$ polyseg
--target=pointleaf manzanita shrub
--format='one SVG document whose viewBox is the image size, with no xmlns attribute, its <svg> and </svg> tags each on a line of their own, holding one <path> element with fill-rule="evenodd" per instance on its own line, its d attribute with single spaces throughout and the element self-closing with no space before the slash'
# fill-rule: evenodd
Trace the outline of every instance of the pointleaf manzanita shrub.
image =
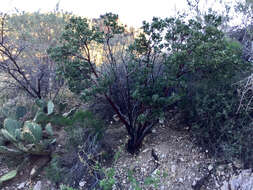
<svg viewBox="0 0 253 190">
<path fill-rule="evenodd" d="M 193 19 L 186 21 L 184 17 L 160 19 L 155 17 L 151 23 L 144 22 L 140 35 L 129 44 L 124 39 L 129 34 L 123 27 L 118 24 L 118 16 L 110 13 L 104 15 L 93 25 L 86 19 L 79 17 L 73 17 L 66 26 L 61 38 L 61 45 L 48 51 L 52 59 L 59 64 L 59 74 L 63 75 L 67 81 L 71 90 L 81 95 L 86 102 L 93 97 L 102 97 L 110 104 L 129 134 L 129 139 L 127 146 L 128 152 L 135 153 L 139 148 L 144 138 L 158 122 L 167 110 L 176 106 L 184 110 L 190 122 L 200 120 L 198 107 L 201 103 L 203 97 L 210 94 L 219 95 L 219 92 L 225 93 L 225 87 L 229 88 L 235 74 L 245 68 L 245 64 L 240 59 L 239 48 L 230 41 L 219 28 L 222 19 L 214 15 L 207 15 L 203 22 Z M 102 63 L 98 63 L 92 57 L 92 50 L 102 48 Z"/>
</svg>

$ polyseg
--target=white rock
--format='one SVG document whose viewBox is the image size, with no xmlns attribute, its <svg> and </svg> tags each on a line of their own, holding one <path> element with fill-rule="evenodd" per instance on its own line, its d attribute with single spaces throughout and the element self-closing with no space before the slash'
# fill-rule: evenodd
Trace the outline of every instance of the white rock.
<svg viewBox="0 0 253 190">
<path fill-rule="evenodd" d="M 34 187 L 33 190 L 42 190 L 42 186 L 41 181 L 38 181 Z"/>
<path fill-rule="evenodd" d="M 143 151 L 144 154 L 146 152 L 150 150 L 147 148 L 144 150 Z"/>
<path fill-rule="evenodd" d="M 83 182 L 82 180 L 79 184 L 80 187 L 83 187 L 85 184 L 84 180 Z"/>
<path fill-rule="evenodd" d="M 164 124 L 164 119 L 162 118 L 160 118 L 159 121 L 160 124 Z"/>
<path fill-rule="evenodd" d="M 120 119 L 116 113 L 114 116 L 113 114 L 113 118 L 115 122 L 118 122 Z"/>
<path fill-rule="evenodd" d="M 221 190 L 229 190 L 229 184 L 226 182 L 224 182 L 222 188 L 221 186 Z"/>
<path fill-rule="evenodd" d="M 178 159 L 182 162 L 186 161 L 184 159 L 184 158 L 183 159 L 182 157 Z"/>
<path fill-rule="evenodd" d="M 183 178 L 179 178 L 178 180 L 181 184 L 182 183 L 184 182 Z"/>
<path fill-rule="evenodd" d="M 210 172 L 213 168 L 213 166 L 211 165 L 210 166 L 209 164 L 208 169 Z"/>
<path fill-rule="evenodd" d="M 19 184 L 17 188 L 19 189 L 23 189 L 25 187 L 26 183 L 27 182 L 23 182 Z"/>
<path fill-rule="evenodd" d="M 171 168 L 171 172 L 174 173 L 176 172 L 176 165 L 172 165 Z"/>
<path fill-rule="evenodd" d="M 195 179 L 192 184 L 192 186 L 194 186 L 198 183 L 197 182 Z"/>
<path fill-rule="evenodd" d="M 224 190 L 229 190 L 229 188 L 228 188 L 229 186 L 231 190 L 252 190 L 253 188 L 253 175 L 251 171 L 252 170 L 243 170 L 240 174 L 236 176 L 234 175 L 229 181 L 225 181 L 221 189 Z"/>
<path fill-rule="evenodd" d="M 31 172 L 30 173 L 31 176 L 33 176 L 36 172 L 35 168 L 32 168 Z"/>
</svg>

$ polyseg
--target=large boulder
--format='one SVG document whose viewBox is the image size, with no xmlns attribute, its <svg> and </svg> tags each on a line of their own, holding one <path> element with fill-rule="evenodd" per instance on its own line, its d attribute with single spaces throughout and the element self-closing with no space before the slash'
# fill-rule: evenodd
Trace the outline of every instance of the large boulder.
<svg viewBox="0 0 253 190">
<path fill-rule="evenodd" d="M 227 181 L 224 182 L 222 188 L 221 186 L 221 190 L 252 190 L 253 188 L 253 174 L 251 169 L 247 169 L 249 170 L 242 170 L 239 175 L 234 175 L 229 179 L 231 180 Z"/>
</svg>

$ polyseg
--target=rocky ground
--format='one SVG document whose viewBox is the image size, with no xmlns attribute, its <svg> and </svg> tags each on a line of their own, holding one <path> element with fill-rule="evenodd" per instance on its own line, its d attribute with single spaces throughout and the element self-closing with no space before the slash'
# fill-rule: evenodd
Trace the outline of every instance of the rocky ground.
<svg viewBox="0 0 253 190">
<path fill-rule="evenodd" d="M 180 131 L 176 131 L 161 125 L 154 130 L 152 134 L 147 137 L 145 141 L 141 152 L 137 156 L 133 156 L 125 151 L 124 149 L 119 150 L 119 158 L 114 164 L 117 181 L 118 182 L 115 186 L 115 189 L 133 189 L 133 187 L 139 186 L 143 189 L 185 190 L 189 190 L 201 180 L 213 168 L 212 164 L 213 160 L 207 157 L 205 153 L 203 152 L 191 142 L 190 137 L 184 132 Z M 121 134 L 123 140 L 124 132 L 121 128 L 115 128 L 113 133 L 116 135 L 111 136 L 111 142 L 116 141 Z M 214 189 L 215 184 L 205 182 L 201 185 L 205 189 Z M 122 144 L 118 146 L 121 147 L 126 143 L 122 140 Z"/>
<path fill-rule="evenodd" d="M 114 187 L 115 190 L 118 189 L 130 190 L 139 187 L 144 190 L 154 189 L 161 190 L 244 190 L 253 190 L 253 174 L 251 170 L 243 170 L 242 165 L 237 159 L 232 163 L 224 163 L 208 156 L 208 151 L 196 146 L 187 131 L 187 127 L 182 127 L 180 131 L 168 127 L 167 125 L 160 125 L 155 128 L 152 133 L 146 138 L 141 151 L 137 156 L 133 156 L 124 150 L 124 145 L 126 142 L 124 128 L 120 127 L 114 128 L 109 130 L 110 138 L 110 144 L 118 144 L 119 158 L 114 162 L 115 174 L 117 181 Z M 172 120 L 169 125 L 170 126 L 178 124 Z M 119 142 L 117 139 L 123 139 Z"/>
<path fill-rule="evenodd" d="M 106 133 L 105 137 L 111 137 L 105 139 L 105 143 L 113 149 L 118 156 L 115 160 L 112 165 L 104 166 L 109 170 L 113 168 L 114 174 L 113 178 L 117 180 L 113 187 L 116 190 L 120 189 L 125 190 L 137 190 L 135 189 L 151 190 L 155 189 L 160 190 L 236 190 L 253 190 L 253 175 L 251 170 L 243 170 L 239 160 L 232 163 L 218 163 L 215 159 L 208 156 L 207 151 L 196 146 L 186 130 L 176 130 L 162 124 L 156 127 L 150 135 L 144 141 L 142 149 L 138 155 L 134 156 L 125 151 L 124 146 L 127 140 L 124 127 L 119 125 L 111 125 Z M 37 178 L 31 179 L 30 173 L 33 166 L 29 168 L 22 173 L 15 179 L 5 184 L 2 188 L 4 190 L 50 190 L 57 189 L 53 184 L 44 177 L 43 172 Z M 1 162 L 0 171 L 0 176 L 11 169 Z M 81 186 L 85 183 L 80 183 L 80 189 L 85 189 Z M 176 125 L 176 121 L 170 121 Z"/>
</svg>

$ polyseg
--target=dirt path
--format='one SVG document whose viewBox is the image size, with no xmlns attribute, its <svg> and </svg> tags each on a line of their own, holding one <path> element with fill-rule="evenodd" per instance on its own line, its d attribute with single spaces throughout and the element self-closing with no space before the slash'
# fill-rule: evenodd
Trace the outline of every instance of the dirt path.
<svg viewBox="0 0 253 190">
<path fill-rule="evenodd" d="M 116 175 L 115 176 L 118 182 L 115 186 L 115 189 L 134 189 L 133 187 L 139 186 L 143 189 L 180 190 L 189 190 L 205 176 L 212 168 L 212 160 L 207 157 L 204 153 L 201 153 L 200 149 L 193 144 L 189 135 L 185 132 L 173 130 L 167 127 L 158 126 L 154 129 L 152 134 L 149 135 L 145 140 L 141 151 L 137 156 L 133 156 L 125 151 L 123 147 L 127 139 L 125 138 L 126 134 L 124 128 L 120 127 L 113 128 L 107 131 L 107 136 L 110 136 L 110 144 L 115 144 L 114 149 L 121 149 L 118 160 L 115 162 L 114 166 Z M 214 190 L 215 188 L 211 180 L 207 180 L 202 183 L 200 188 L 207 190 Z M 158 162 L 154 160 L 157 155 Z M 117 139 L 121 139 L 120 143 Z"/>
</svg>

